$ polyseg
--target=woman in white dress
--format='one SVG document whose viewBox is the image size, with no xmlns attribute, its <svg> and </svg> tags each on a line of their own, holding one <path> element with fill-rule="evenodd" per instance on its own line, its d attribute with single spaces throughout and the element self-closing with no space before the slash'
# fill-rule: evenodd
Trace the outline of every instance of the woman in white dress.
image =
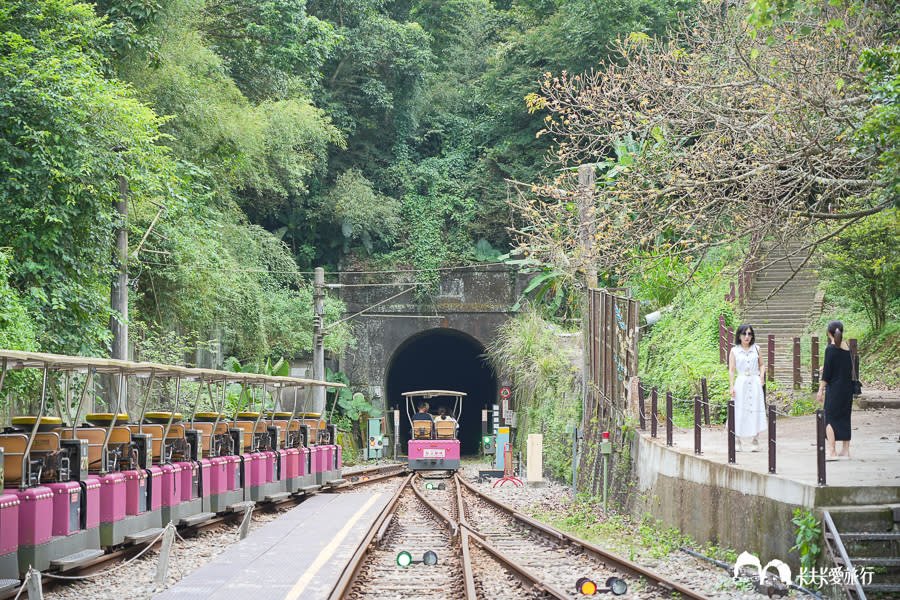
<svg viewBox="0 0 900 600">
<path fill-rule="evenodd" d="M 737 439 L 737 449 L 742 450 L 741 437 L 753 436 L 751 449 L 754 453 L 759 450 L 758 433 L 767 428 L 763 393 L 764 377 L 763 364 L 759 348 L 755 343 L 755 335 L 752 327 L 748 324 L 741 324 L 736 332 L 737 342 L 729 353 L 729 379 L 730 393 L 735 405 L 735 435 Z"/>
</svg>

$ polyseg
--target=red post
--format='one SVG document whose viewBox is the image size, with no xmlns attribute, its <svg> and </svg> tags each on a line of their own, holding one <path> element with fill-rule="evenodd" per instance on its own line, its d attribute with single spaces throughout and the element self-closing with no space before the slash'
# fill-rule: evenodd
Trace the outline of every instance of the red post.
<svg viewBox="0 0 900 600">
<path fill-rule="evenodd" d="M 730 292 L 729 290 L 730 301 L 734 302 L 736 298 L 735 285 L 734 281 L 730 282 Z"/>
<path fill-rule="evenodd" d="M 799 390 L 801 385 L 800 350 L 800 337 L 793 337 L 793 387 L 795 390 Z"/>
<path fill-rule="evenodd" d="M 730 326 L 727 329 L 727 347 L 730 351 L 730 349 L 734 344 L 735 340 L 734 339 L 734 328 Z"/>
<path fill-rule="evenodd" d="M 651 438 L 657 438 L 658 411 L 658 392 L 656 387 L 653 387 L 651 393 Z"/>
<path fill-rule="evenodd" d="M 775 381 L 775 336 L 769 333 L 768 338 L 767 363 L 767 381 Z"/>
</svg>

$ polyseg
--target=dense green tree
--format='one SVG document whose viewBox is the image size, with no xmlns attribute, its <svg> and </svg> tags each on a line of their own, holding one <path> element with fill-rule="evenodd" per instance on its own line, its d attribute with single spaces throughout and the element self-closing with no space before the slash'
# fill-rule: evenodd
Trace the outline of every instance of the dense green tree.
<svg viewBox="0 0 900 600">
<path fill-rule="evenodd" d="M 893 209 L 870 217 L 848 229 L 825 246 L 825 258 L 824 265 L 830 293 L 846 299 L 851 308 L 862 309 L 876 332 L 885 326 L 891 312 L 900 309 L 900 211 Z"/>
<path fill-rule="evenodd" d="M 294 0 L 208 0 L 196 2 L 201 18 L 198 25 L 206 40 L 214 45 L 217 53 L 225 59 L 230 76 L 249 99 L 256 101 L 266 98 L 283 99 L 291 96 L 291 88 L 297 84 L 296 80 L 307 89 L 315 85 L 320 76 L 319 70 L 339 39 L 332 25 L 306 13 L 306 2 Z"/>
<path fill-rule="evenodd" d="M 332 57 L 323 68 L 323 94 L 318 105 L 325 108 L 348 139 L 347 151 L 332 155 L 330 163 L 337 174 L 352 168 L 360 169 L 365 176 L 379 181 L 382 193 L 396 194 L 396 182 L 386 177 L 385 170 L 393 161 L 402 158 L 406 148 L 416 131 L 422 89 L 433 60 L 429 46 L 429 36 L 418 23 L 397 21 L 388 14 L 381 0 L 360 0 L 352 2 L 309 2 L 309 13 L 333 23 L 342 41 L 336 46 Z"/>
<path fill-rule="evenodd" d="M 160 120 L 122 84 L 103 76 L 103 60 L 97 50 L 106 31 L 89 6 L 69 0 L 11 0 L 0 7 L 0 122 L 4 123 L 0 136 L 0 237 L 11 253 L 9 282 L 19 291 L 39 330 L 44 350 L 101 353 L 109 334 L 109 282 L 114 221 L 112 207 L 120 196 L 118 178 L 127 179 L 135 203 L 158 194 L 169 177 L 171 164 L 158 144 Z"/>
<path fill-rule="evenodd" d="M 4 251 L 0 249 L 0 348 L 27 351 L 37 351 L 36 328 L 27 311 L 26 304 L 15 289 L 8 284 L 9 273 L 9 257 Z"/>
</svg>

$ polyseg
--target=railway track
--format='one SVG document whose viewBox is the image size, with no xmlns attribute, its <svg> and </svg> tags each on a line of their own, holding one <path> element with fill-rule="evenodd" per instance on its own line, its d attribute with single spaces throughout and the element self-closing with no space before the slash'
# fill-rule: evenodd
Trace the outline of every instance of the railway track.
<svg viewBox="0 0 900 600">
<path fill-rule="evenodd" d="M 582 596 L 575 586 L 580 579 L 587 578 L 603 591 L 611 577 L 625 581 L 629 587 L 623 598 L 636 597 L 635 592 L 643 599 L 684 598 L 706 600 L 705 596 L 614 554 L 527 517 L 479 492 L 456 475 L 441 485 L 435 481 L 426 490 L 426 480 L 410 474 L 398 488 L 393 498 L 370 530 L 332 592 L 329 600 L 355 600 L 406 597 L 470 600 L 501 600 L 527 597 L 566 600 Z M 426 551 L 436 554 L 437 563 L 429 566 Z M 412 564 L 400 564 L 404 558 L 413 560 Z"/>
</svg>

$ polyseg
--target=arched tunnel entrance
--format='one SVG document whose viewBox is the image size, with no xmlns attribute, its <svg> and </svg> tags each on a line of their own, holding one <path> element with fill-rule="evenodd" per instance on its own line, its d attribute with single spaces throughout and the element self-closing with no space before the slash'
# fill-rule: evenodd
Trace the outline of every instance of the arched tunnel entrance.
<svg viewBox="0 0 900 600">
<path fill-rule="evenodd" d="M 400 409 L 400 424 L 399 439 L 401 451 L 405 454 L 410 433 L 403 392 L 431 389 L 461 391 L 466 393 L 459 422 L 459 436 L 462 455 L 473 455 L 480 451 L 482 409 L 490 409 L 497 396 L 498 386 L 496 375 L 484 358 L 485 348 L 478 340 L 467 334 L 456 330 L 441 328 L 424 331 L 406 340 L 395 352 L 388 364 L 386 375 L 387 406 L 389 410 Z M 441 403 L 453 404 L 451 399 L 437 399 L 431 403 L 430 411 L 435 415 Z"/>
</svg>

